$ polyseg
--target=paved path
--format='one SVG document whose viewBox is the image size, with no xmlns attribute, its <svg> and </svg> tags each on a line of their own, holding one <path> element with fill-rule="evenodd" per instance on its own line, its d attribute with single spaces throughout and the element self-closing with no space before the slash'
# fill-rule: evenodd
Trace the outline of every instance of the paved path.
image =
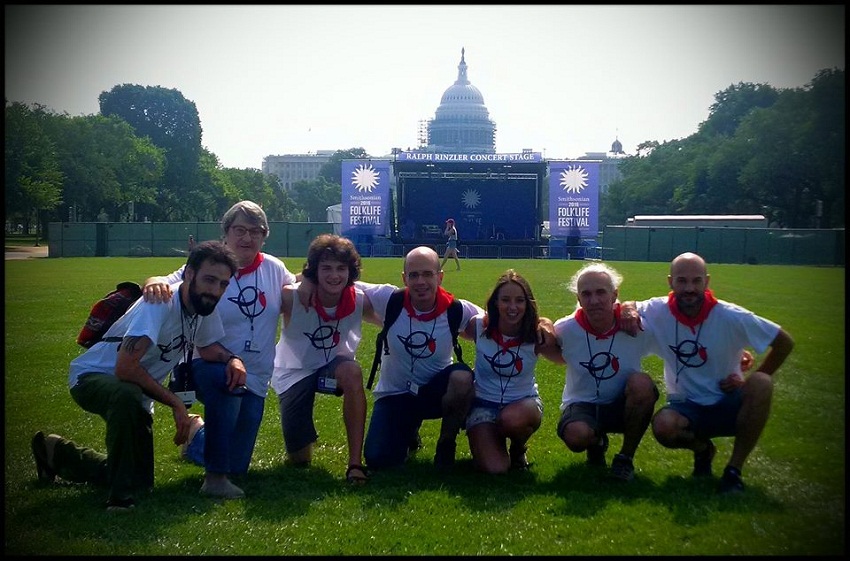
<svg viewBox="0 0 850 561">
<path fill-rule="evenodd" d="M 23 259 L 48 257 L 48 246 L 46 245 L 32 246 L 5 246 L 5 260 L 16 259 Z"/>
</svg>

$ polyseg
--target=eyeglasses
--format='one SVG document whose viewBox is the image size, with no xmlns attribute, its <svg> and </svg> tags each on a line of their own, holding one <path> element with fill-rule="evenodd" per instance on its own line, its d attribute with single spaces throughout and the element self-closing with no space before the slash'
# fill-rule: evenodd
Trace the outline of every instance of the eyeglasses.
<svg viewBox="0 0 850 561">
<path fill-rule="evenodd" d="M 259 239 L 265 236 L 266 230 L 263 228 L 251 228 L 249 229 L 242 226 L 236 225 L 238 226 L 231 226 L 230 228 L 231 232 L 239 238 L 243 237 L 249 233 L 252 239 Z"/>
<path fill-rule="evenodd" d="M 420 277 L 426 280 L 430 280 L 436 277 L 437 272 L 428 270 L 420 272 L 413 271 L 407 274 L 407 278 L 412 281 L 417 281 Z"/>
</svg>

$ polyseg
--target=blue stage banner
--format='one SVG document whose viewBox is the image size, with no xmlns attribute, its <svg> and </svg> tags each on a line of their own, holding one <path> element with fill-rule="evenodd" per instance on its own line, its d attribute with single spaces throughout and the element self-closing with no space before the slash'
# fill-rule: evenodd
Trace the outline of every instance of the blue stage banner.
<svg viewBox="0 0 850 561">
<path fill-rule="evenodd" d="M 348 160 L 341 163 L 342 194 L 342 205 L 340 233 L 355 242 L 362 236 L 388 236 L 388 215 L 390 203 L 390 160 Z"/>
<path fill-rule="evenodd" d="M 555 237 L 571 237 L 596 238 L 598 233 L 599 176 L 600 161 L 572 160 L 568 161 L 549 161 L 550 184 L 549 189 L 549 206 L 550 236 Z"/>
<path fill-rule="evenodd" d="M 539 163 L 543 161 L 542 153 L 536 152 L 506 153 L 484 154 L 444 153 L 409 152 L 400 152 L 397 158 L 399 162 L 442 162 L 479 163 Z"/>
</svg>

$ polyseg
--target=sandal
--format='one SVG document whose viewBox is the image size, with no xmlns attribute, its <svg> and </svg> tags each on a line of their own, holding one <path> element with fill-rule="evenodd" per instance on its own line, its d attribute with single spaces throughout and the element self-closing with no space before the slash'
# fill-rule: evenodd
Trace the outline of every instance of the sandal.
<svg viewBox="0 0 850 561">
<path fill-rule="evenodd" d="M 345 476 L 347 482 L 351 484 L 360 485 L 365 484 L 368 480 L 367 470 L 364 466 L 357 464 L 352 464 L 348 466 Z M 355 473 L 359 470 L 360 474 Z"/>
<path fill-rule="evenodd" d="M 54 482 L 56 475 L 55 471 L 51 468 L 50 464 L 45 440 L 45 436 L 42 431 L 38 431 L 32 439 L 31 446 L 36 465 L 38 481 L 42 483 L 50 483 Z"/>
</svg>

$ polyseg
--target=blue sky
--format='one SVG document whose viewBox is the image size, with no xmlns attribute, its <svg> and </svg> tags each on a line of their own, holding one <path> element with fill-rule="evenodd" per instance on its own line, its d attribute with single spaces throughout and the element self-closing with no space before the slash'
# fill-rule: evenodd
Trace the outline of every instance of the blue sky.
<svg viewBox="0 0 850 561">
<path fill-rule="evenodd" d="M 5 94 L 8 101 L 38 103 L 71 116 L 97 114 L 99 94 L 123 83 L 175 88 L 197 105 L 203 130 L 202 144 L 218 156 L 223 166 L 259 168 L 267 155 L 362 147 L 373 156 L 417 145 L 419 122 L 433 118 L 443 92 L 455 82 L 461 49 L 465 48 L 469 80 L 478 88 L 497 127 L 496 146 L 498 153 L 531 148 L 551 158 L 572 158 L 608 149 L 617 137 L 629 154 L 644 140 L 667 141 L 692 135 L 706 118 L 716 93 L 741 82 L 766 83 L 778 88 L 804 87 L 820 69 L 845 66 L 845 6 L 837 5 L 558 6 L 554 5 L 463 6 L 291 5 L 211 6 L 151 5 L 5 6 Z"/>
</svg>

